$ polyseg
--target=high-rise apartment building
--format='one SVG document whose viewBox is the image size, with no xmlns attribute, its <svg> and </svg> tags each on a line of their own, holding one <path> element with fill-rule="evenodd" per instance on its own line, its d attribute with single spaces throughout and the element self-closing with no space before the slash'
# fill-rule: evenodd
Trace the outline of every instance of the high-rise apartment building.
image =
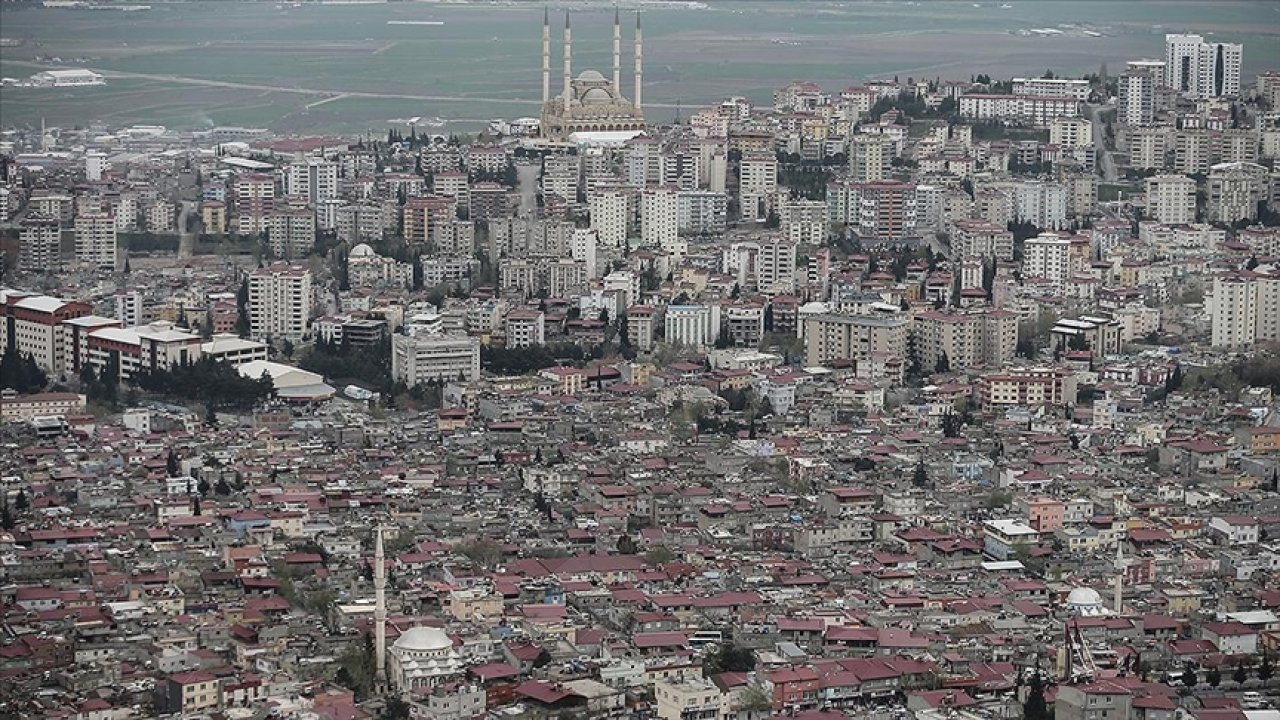
<svg viewBox="0 0 1280 720">
<path fill-rule="evenodd" d="M 304 267 L 279 263 L 255 270 L 249 277 L 249 301 L 248 306 L 251 336 L 256 340 L 267 341 L 274 339 L 302 340 L 307 332 L 313 302 L 312 289 L 312 274 Z"/>
<path fill-rule="evenodd" d="M 44 273 L 61 269 L 61 256 L 60 243 L 61 235 L 60 222 L 57 218 L 43 215 L 29 215 L 22 220 L 20 230 L 20 240 L 21 246 L 19 268 L 27 272 Z"/>
<path fill-rule="evenodd" d="M 336 198 L 338 194 L 338 185 L 339 167 L 337 163 L 311 157 L 304 162 L 291 164 L 284 169 L 282 187 L 285 196 L 302 198 L 307 204 L 314 206 L 325 200 Z"/>
<path fill-rule="evenodd" d="M 1023 275 L 1028 278 L 1042 278 L 1058 284 L 1064 283 L 1070 275 L 1071 266 L 1070 261 L 1071 244 L 1069 240 L 1054 233 L 1046 233 L 1025 241 L 1024 250 Z"/>
<path fill-rule="evenodd" d="M 650 187 L 643 191 L 641 199 L 641 240 L 644 245 L 666 249 L 672 246 L 679 237 L 679 192 L 674 186 Z"/>
<path fill-rule="evenodd" d="M 1167 34 L 1166 39 L 1166 81 L 1169 86 L 1188 97 L 1207 98 L 1239 95 L 1243 46 L 1239 44 L 1221 43 L 1207 43 L 1202 36 L 1187 34 Z"/>
<path fill-rule="evenodd" d="M 1118 100 L 1116 121 L 1121 124 L 1133 126 L 1149 126 L 1154 122 L 1156 88 L 1158 83 L 1154 73 L 1144 68 L 1131 68 L 1118 77 Z"/>
<path fill-rule="evenodd" d="M 856 182 L 871 182 L 884 179 L 892 158 L 892 147 L 889 140 L 879 135 L 860 133 L 855 135 L 850 139 L 848 155 L 850 179 Z"/>
<path fill-rule="evenodd" d="M 1146 216 L 1166 224 L 1186 224 L 1196 222 L 1196 182 L 1191 178 L 1181 175 L 1158 175 L 1146 179 Z"/>
<path fill-rule="evenodd" d="M 75 223 L 75 256 L 77 261 L 104 270 L 115 270 L 117 262 L 117 232 L 114 218 L 109 213 L 85 213 L 77 216 Z"/>
</svg>

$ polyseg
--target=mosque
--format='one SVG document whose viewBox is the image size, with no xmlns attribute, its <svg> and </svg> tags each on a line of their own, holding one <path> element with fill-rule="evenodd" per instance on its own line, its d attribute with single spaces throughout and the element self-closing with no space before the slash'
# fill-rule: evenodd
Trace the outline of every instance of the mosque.
<svg viewBox="0 0 1280 720">
<path fill-rule="evenodd" d="M 634 102 L 622 96 L 621 77 L 621 34 L 619 16 L 615 8 L 613 31 L 613 72 L 611 81 L 595 70 L 586 70 L 576 77 L 572 76 L 572 42 L 569 16 L 566 12 L 563 40 L 563 91 L 556 97 L 550 96 L 550 35 L 549 18 L 545 11 L 542 39 L 542 98 L 541 131 L 544 138 L 551 140 L 569 140 L 603 142 L 622 142 L 643 133 L 646 127 L 641 107 L 643 49 L 640 19 L 637 13 L 634 46 Z"/>
</svg>

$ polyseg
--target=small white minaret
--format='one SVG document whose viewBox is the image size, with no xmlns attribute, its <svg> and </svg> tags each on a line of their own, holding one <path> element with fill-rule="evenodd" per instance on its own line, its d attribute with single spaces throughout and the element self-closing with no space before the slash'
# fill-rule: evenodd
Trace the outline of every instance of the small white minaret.
<svg viewBox="0 0 1280 720">
<path fill-rule="evenodd" d="M 1123 541 L 1117 541 L 1117 548 L 1115 560 L 1115 571 L 1114 586 L 1113 611 L 1118 615 L 1123 613 L 1123 586 L 1125 578 L 1125 574 L 1126 564 L 1123 555 Z"/>
<path fill-rule="evenodd" d="M 380 525 L 376 527 L 374 580 L 375 590 L 375 607 L 374 611 L 375 629 L 375 685 L 379 688 L 385 688 L 387 684 L 386 667 L 386 618 L 387 618 L 385 593 L 386 577 L 384 560 L 383 529 Z"/>
<path fill-rule="evenodd" d="M 550 97 L 549 93 L 550 73 L 550 40 L 549 17 L 549 10 L 544 7 L 544 22 L 542 30 L 542 101 L 545 106 Z"/>
<path fill-rule="evenodd" d="M 571 37 L 570 16 L 566 10 L 563 40 L 563 106 L 568 109 L 572 96 L 571 83 L 572 70 L 571 65 Z"/>
<path fill-rule="evenodd" d="M 636 15 L 635 42 L 634 50 L 635 58 L 635 86 L 634 105 L 637 110 L 641 109 L 642 105 L 642 65 L 643 61 L 642 32 L 641 21 L 639 11 Z"/>
<path fill-rule="evenodd" d="M 615 4 L 615 15 L 613 27 L 613 86 L 614 92 L 620 95 L 621 91 L 620 79 L 621 75 L 621 42 L 620 19 L 618 7 Z"/>
</svg>

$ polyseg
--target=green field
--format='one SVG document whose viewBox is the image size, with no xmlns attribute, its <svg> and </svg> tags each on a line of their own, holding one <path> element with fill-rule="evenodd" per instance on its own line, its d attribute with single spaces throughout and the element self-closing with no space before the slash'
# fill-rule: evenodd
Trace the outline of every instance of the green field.
<svg viewBox="0 0 1280 720">
<path fill-rule="evenodd" d="M 0 100 L 0 125 L 34 125 L 43 117 L 52 125 L 158 123 L 179 127 L 239 124 L 294 131 L 354 131 L 385 127 L 389 118 L 444 117 L 456 129 L 472 129 L 493 118 L 536 114 L 539 87 L 541 4 L 443 4 L 416 2 L 358 6 L 205 1 L 154 5 L 151 11 L 132 13 L 55 9 L 6 3 L 0 11 L 0 75 L 22 78 L 44 67 L 86 66 L 109 74 L 109 86 L 68 90 L 6 88 Z M 689 109 L 735 93 L 766 103 L 773 89 L 793 79 L 815 80 L 834 90 L 875 76 L 966 77 L 977 72 L 1005 76 L 1054 70 L 1071 76 L 1096 71 L 1104 61 L 1116 72 L 1127 58 L 1161 56 L 1163 31 L 1193 30 L 1245 44 L 1245 81 L 1261 70 L 1280 66 L 1280 4 L 1251 2 L 981 2 L 769 2 L 711 2 L 708 10 L 655 5 L 644 8 L 646 104 L 650 118 L 669 119 L 677 103 Z M 574 3 L 574 72 L 591 66 L 608 72 L 612 2 Z M 1104 36 L 1040 37 L 1017 33 L 1033 28 L 1086 22 Z M 562 19 L 558 14 L 553 25 L 553 88 L 560 87 L 559 30 Z M 624 93 L 630 94 L 630 17 L 624 27 Z M 365 92 L 379 97 L 348 97 L 308 108 L 333 94 Z M 387 25 L 405 21 L 444 21 L 444 26 Z M 235 86 L 198 85 L 197 81 L 215 81 Z"/>
</svg>

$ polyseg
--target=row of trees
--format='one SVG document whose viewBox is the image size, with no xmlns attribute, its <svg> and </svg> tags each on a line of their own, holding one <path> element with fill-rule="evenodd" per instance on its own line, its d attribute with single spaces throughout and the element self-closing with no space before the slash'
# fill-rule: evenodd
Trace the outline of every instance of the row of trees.
<svg viewBox="0 0 1280 720">
<path fill-rule="evenodd" d="M 12 389 L 22 394 L 42 391 L 48 385 L 48 378 L 46 374 L 39 366 L 31 354 L 21 355 L 14 349 L 10 348 L 5 351 L 0 359 L 0 384 L 3 388 Z"/>
<path fill-rule="evenodd" d="M 582 366 L 586 361 L 603 357 L 603 349 L 599 344 L 588 347 L 573 343 L 559 343 L 548 345 L 533 345 L 521 348 L 481 347 L 481 365 L 484 370 L 499 375 L 520 375 L 559 365 Z"/>
<path fill-rule="evenodd" d="M 133 380 L 139 389 L 188 402 L 198 402 L 213 410 L 227 408 L 247 410 L 274 395 L 274 384 L 267 375 L 256 379 L 245 377 L 234 367 L 211 357 L 203 357 L 193 363 L 176 365 L 171 368 L 138 372 Z"/>
</svg>

